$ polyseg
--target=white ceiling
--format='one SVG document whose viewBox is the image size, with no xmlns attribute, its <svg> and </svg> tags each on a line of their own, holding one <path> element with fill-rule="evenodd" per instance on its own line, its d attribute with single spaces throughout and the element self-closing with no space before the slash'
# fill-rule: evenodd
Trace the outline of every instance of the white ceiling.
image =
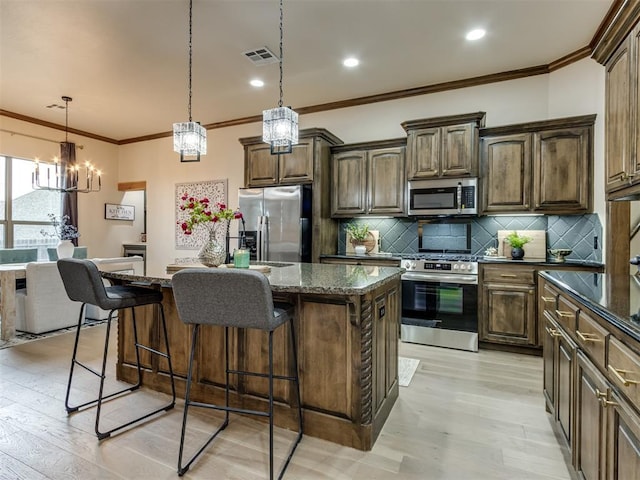
<svg viewBox="0 0 640 480">
<path fill-rule="evenodd" d="M 284 0 L 284 104 L 296 108 L 546 64 L 588 45 L 613 1 L 609 0 Z M 187 121 L 188 35 L 188 0 L 0 0 L 0 109 L 64 125 L 64 110 L 45 107 L 54 103 L 63 105 L 61 95 L 74 97 L 69 109 L 69 126 L 118 140 L 169 131 L 173 122 Z M 254 66 L 242 53 L 265 45 L 278 54 L 279 26 L 278 0 L 193 0 L 193 120 L 206 124 L 261 114 L 262 110 L 278 105 L 278 65 Z M 487 29 L 487 37 L 472 44 L 463 35 L 475 26 Z M 340 64 L 346 55 L 355 55 L 362 61 L 358 68 L 348 70 Z M 247 84 L 254 77 L 262 78 L 266 84 L 260 91 Z"/>
</svg>

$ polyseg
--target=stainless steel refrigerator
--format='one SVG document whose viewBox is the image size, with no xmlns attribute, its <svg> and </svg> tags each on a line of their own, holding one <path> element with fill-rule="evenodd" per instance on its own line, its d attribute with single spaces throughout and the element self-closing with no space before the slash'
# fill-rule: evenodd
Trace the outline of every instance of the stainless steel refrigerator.
<svg viewBox="0 0 640 480">
<path fill-rule="evenodd" d="M 312 204 L 311 197 L 312 193 L 310 185 L 298 185 L 258 188 L 240 188 L 239 193 L 239 208 L 244 217 L 245 239 L 246 247 L 250 249 L 252 260 L 263 261 L 286 261 L 309 262 L 311 258 L 311 224 Z M 243 232 L 240 233 L 242 243 Z"/>
</svg>

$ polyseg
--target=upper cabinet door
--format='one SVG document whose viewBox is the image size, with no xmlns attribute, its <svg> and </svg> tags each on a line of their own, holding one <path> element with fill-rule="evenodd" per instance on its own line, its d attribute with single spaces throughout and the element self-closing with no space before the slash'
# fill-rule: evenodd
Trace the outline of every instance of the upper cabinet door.
<svg viewBox="0 0 640 480">
<path fill-rule="evenodd" d="M 628 38 L 618 49 L 606 65 L 606 98 L 605 121 L 606 179 L 606 188 L 607 192 L 621 188 L 627 185 L 627 176 L 630 169 L 631 142 L 630 144 L 632 107 L 631 96 L 631 70 L 632 66 L 631 43 Z"/>
<path fill-rule="evenodd" d="M 405 191 L 405 177 L 404 173 L 405 147 L 398 147 L 389 149 L 373 150 L 369 152 L 368 181 L 369 189 L 368 214 L 404 214 L 406 210 Z"/>
<path fill-rule="evenodd" d="M 300 142 L 292 147 L 292 153 L 279 155 L 279 183 L 284 184 L 291 183 L 296 184 L 313 182 L 313 176 L 314 142 L 312 137 L 305 139 L 300 139 Z"/>
<path fill-rule="evenodd" d="M 440 176 L 441 138 L 441 129 L 438 127 L 413 130 L 409 132 L 407 140 L 407 147 L 409 151 L 409 159 L 408 178 L 410 179 L 431 178 Z"/>
<path fill-rule="evenodd" d="M 270 145 L 262 143 L 247 146 L 245 149 L 245 185 L 249 187 L 270 186 L 278 183 L 278 156 L 270 154 Z"/>
<path fill-rule="evenodd" d="M 587 212 L 591 210 L 591 190 L 590 186 L 591 168 L 591 127 L 570 129 L 562 129 L 534 133 L 534 211 L 544 211 Z"/>
<path fill-rule="evenodd" d="M 332 160 L 333 168 L 332 201 L 332 216 L 340 216 L 349 217 L 355 215 L 366 213 L 366 191 L 367 183 L 366 156 L 366 151 L 358 150 L 360 151 L 350 151 L 335 153 Z"/>
<path fill-rule="evenodd" d="M 468 123 L 466 124 L 442 127 L 442 138 L 443 136 L 441 167 L 441 176 L 473 176 L 477 175 L 477 144 L 476 137 L 477 128 L 473 125 Z"/>
<path fill-rule="evenodd" d="M 407 180 L 424 179 L 447 176 L 452 177 L 473 177 L 478 175 L 479 128 L 484 126 L 485 111 L 472 113 L 407 121 L 400 124 L 407 133 Z"/>
<path fill-rule="evenodd" d="M 482 177 L 483 187 L 483 212 L 489 213 L 494 212 L 527 211 L 530 207 L 531 189 L 530 185 L 531 177 L 531 134 L 527 133 L 516 134 L 483 138 L 481 142 L 481 154 L 483 169 Z"/>
</svg>

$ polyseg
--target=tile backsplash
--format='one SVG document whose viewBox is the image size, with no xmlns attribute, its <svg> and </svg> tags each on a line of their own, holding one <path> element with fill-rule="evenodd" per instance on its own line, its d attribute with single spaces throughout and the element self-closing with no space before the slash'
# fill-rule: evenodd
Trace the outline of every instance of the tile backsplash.
<svg viewBox="0 0 640 480">
<path fill-rule="evenodd" d="M 471 219 L 471 253 L 481 256 L 488 247 L 497 247 L 497 230 L 545 230 L 547 234 L 547 248 L 568 248 L 574 250 L 568 259 L 602 262 L 602 226 L 596 213 L 583 215 L 515 216 L 484 216 Z M 357 223 L 367 223 L 371 229 L 380 231 L 380 251 L 398 254 L 418 253 L 418 225 L 415 219 L 367 218 L 352 220 Z M 341 221 L 338 248 L 338 254 L 344 254 L 346 249 L 345 238 L 345 226 L 350 220 Z M 436 243 L 443 239 L 433 238 Z M 594 241 L 598 243 L 594 249 Z"/>
</svg>

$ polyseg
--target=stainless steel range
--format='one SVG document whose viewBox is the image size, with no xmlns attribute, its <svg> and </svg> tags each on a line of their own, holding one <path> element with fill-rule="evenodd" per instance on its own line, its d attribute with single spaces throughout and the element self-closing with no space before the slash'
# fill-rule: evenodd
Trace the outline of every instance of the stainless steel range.
<svg viewBox="0 0 640 480">
<path fill-rule="evenodd" d="M 406 270 L 402 277 L 402 301 L 401 341 L 473 351 L 478 351 L 478 320 L 477 313 L 478 291 L 478 265 L 476 257 L 468 254 L 419 254 L 403 256 L 401 264 Z"/>
</svg>

